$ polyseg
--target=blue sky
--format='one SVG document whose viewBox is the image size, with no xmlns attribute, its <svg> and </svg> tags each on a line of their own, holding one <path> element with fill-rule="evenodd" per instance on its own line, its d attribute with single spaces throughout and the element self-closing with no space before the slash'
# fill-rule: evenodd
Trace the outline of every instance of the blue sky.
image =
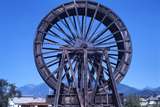
<svg viewBox="0 0 160 107">
<path fill-rule="evenodd" d="M 43 82 L 37 71 L 34 61 L 33 52 L 33 40 L 35 36 L 36 28 L 41 20 L 50 10 L 63 3 L 69 0 L 4 0 L 0 2 L 0 78 L 4 78 L 10 82 L 14 83 L 18 86 L 22 86 L 26 84 L 37 84 Z M 110 8 L 119 15 L 126 25 L 131 35 L 132 40 L 133 44 L 133 54 L 132 63 L 128 72 L 125 78 L 122 83 L 139 88 L 152 87 L 156 87 L 160 86 L 160 0 L 97 0 L 97 1 Z"/>
</svg>

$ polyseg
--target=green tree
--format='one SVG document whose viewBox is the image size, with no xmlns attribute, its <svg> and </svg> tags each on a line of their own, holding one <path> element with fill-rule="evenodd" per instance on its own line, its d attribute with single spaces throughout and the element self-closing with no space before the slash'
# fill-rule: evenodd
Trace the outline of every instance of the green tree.
<svg viewBox="0 0 160 107">
<path fill-rule="evenodd" d="M 16 96 L 19 97 L 21 96 L 21 92 L 17 90 L 16 86 L 13 84 L 9 83 L 5 80 L 4 79 L 0 79 L 0 107 L 7 107 L 8 101 L 8 99 Z"/>
<path fill-rule="evenodd" d="M 138 96 L 134 95 L 130 95 L 126 97 L 125 107 L 142 107 L 140 105 L 140 101 Z"/>
</svg>

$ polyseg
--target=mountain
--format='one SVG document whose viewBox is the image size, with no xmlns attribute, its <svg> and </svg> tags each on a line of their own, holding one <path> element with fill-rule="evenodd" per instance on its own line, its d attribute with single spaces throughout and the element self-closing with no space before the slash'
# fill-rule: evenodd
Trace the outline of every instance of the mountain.
<svg viewBox="0 0 160 107">
<path fill-rule="evenodd" d="M 145 96 L 149 96 L 160 95 L 160 87 L 156 88 L 146 88 L 142 90 L 137 89 L 133 87 L 127 86 L 129 85 L 120 84 L 119 86 L 118 84 L 118 88 L 117 86 L 119 92 L 124 94 L 126 96 L 136 94 L 134 95 Z M 35 85 L 31 84 L 23 86 L 17 89 L 21 91 L 23 96 L 31 96 L 40 97 L 44 97 L 49 94 L 49 88 L 45 83 L 41 83 L 43 84 Z"/>
<path fill-rule="evenodd" d="M 155 87 L 154 91 L 160 91 L 160 87 L 156 88 Z"/>
<path fill-rule="evenodd" d="M 146 88 L 142 90 L 141 89 L 138 93 L 137 91 L 137 95 L 142 96 L 153 96 L 160 95 L 160 87 L 156 88 L 147 88 L 146 90 Z"/>
<path fill-rule="evenodd" d="M 23 86 L 17 89 L 20 90 L 23 96 L 32 96 L 41 97 L 45 97 L 49 92 L 49 87 L 45 84 L 44 83 L 37 85 L 33 85 L 31 84 Z"/>
<path fill-rule="evenodd" d="M 118 87 L 117 87 L 119 92 L 124 94 L 125 96 L 138 93 L 140 90 L 137 89 L 123 84 L 119 84 Z"/>
</svg>

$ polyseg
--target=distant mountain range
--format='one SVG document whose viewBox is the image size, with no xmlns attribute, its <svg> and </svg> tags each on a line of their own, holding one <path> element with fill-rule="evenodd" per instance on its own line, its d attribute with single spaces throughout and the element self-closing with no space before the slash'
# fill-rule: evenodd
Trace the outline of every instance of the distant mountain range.
<svg viewBox="0 0 160 107">
<path fill-rule="evenodd" d="M 44 97 L 49 94 L 49 87 L 44 83 L 37 85 L 29 84 L 21 87 L 17 89 L 20 90 L 22 94 L 22 96 L 31 96 L 40 97 Z"/>
<path fill-rule="evenodd" d="M 44 97 L 49 94 L 49 90 L 50 90 L 48 86 L 44 83 L 37 85 L 35 85 L 31 84 L 20 87 L 17 89 L 21 91 L 23 96 L 31 96 L 40 97 Z M 142 90 L 137 89 L 133 87 L 128 86 L 123 84 L 121 84 L 118 86 L 118 90 L 121 94 L 122 93 L 126 96 L 134 94 L 141 96 L 149 96 L 160 95 L 160 87 L 156 88 L 152 89 L 154 88 L 146 88 Z"/>
</svg>

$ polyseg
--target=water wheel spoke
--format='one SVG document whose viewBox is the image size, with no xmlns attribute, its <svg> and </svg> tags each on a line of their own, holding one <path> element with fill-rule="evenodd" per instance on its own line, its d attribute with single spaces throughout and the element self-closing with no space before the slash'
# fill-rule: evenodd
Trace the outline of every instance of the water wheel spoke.
<svg viewBox="0 0 160 107">
<path fill-rule="evenodd" d="M 63 9 L 64 9 L 66 14 L 69 19 L 69 21 L 77 34 L 78 34 L 78 32 L 74 25 L 75 25 L 70 16 L 67 10 L 63 4 Z M 76 38 L 75 34 L 71 31 L 73 30 L 69 31 L 71 32 L 74 39 Z M 68 26 L 69 26 L 68 22 L 67 25 Z M 65 21 L 66 23 L 66 20 Z"/>
<path fill-rule="evenodd" d="M 110 53 L 109 52 L 108 56 L 117 56 L 118 58 L 118 54 Z"/>
<path fill-rule="evenodd" d="M 99 5 L 100 4 L 98 4 L 94 13 L 93 17 L 91 17 L 88 28 L 87 27 L 87 31 L 85 35 L 85 38 L 86 40 L 91 30 L 96 16 L 98 11 Z"/>
<path fill-rule="evenodd" d="M 42 42 L 36 41 L 35 44 L 50 45 L 54 45 L 52 46 L 56 45 L 54 46 L 65 47 L 71 47 L 68 45 L 63 45 L 57 42 L 50 39 L 45 39 L 47 38 L 43 39 L 47 41 L 48 42 Z"/>
<path fill-rule="evenodd" d="M 105 45 L 105 42 L 110 41 L 108 40 L 115 38 L 113 37 L 121 32 L 126 30 L 126 28 L 121 28 L 121 29 L 112 33 L 107 35 L 103 38 L 100 39 L 96 41 L 95 45 L 101 45 Z M 102 44 L 102 43 L 103 43 L 104 44 Z"/>
<path fill-rule="evenodd" d="M 117 19 L 116 19 L 112 22 L 104 29 L 95 36 L 96 37 L 92 39 L 94 40 L 90 41 L 93 43 L 100 38 L 108 31 L 110 27 L 116 23 L 119 19 L 118 17 Z"/>
<path fill-rule="evenodd" d="M 83 36 L 84 41 L 86 37 L 85 38 L 87 26 L 87 12 L 88 6 L 88 2 L 86 0 L 85 5 L 85 12 L 84 19 L 84 23 Z"/>
<path fill-rule="evenodd" d="M 53 58 L 57 57 L 59 55 L 50 55 L 52 56 L 47 56 L 43 57 L 44 59 Z"/>
<path fill-rule="evenodd" d="M 76 21 L 75 16 L 72 16 L 73 21 L 74 23 L 74 27 L 76 31 L 77 34 L 77 38 L 80 38 L 77 25 Z"/>
<path fill-rule="evenodd" d="M 49 65 L 47 65 L 48 68 L 55 65 L 59 63 L 59 61 L 57 61 Z"/>
<path fill-rule="evenodd" d="M 103 40 L 95 44 L 95 46 L 100 45 L 101 45 L 105 42 L 110 40 L 114 38 L 114 36 L 110 36 L 109 38 L 103 39 L 101 39 Z"/>
<path fill-rule="evenodd" d="M 51 33 L 47 33 L 50 35 L 54 37 L 56 37 L 61 40 L 72 46 L 72 44 L 70 43 L 71 42 L 63 38 L 59 35 L 53 31 L 51 30 L 48 31 Z"/>
<path fill-rule="evenodd" d="M 73 43 L 73 38 L 63 30 L 63 28 L 61 28 L 61 26 L 58 23 L 55 24 L 57 27 L 55 27 L 59 31 L 62 33 L 68 38 L 68 40 L 70 40 L 70 42 L 72 42 Z M 58 27 L 58 28 L 57 28 Z"/>
<path fill-rule="evenodd" d="M 109 15 L 108 14 L 104 15 L 104 16 L 97 26 L 96 26 L 94 31 L 93 31 L 89 37 L 88 41 L 91 41 L 93 36 L 94 34 L 95 36 L 95 34 L 98 30 L 107 16 Z"/>
<path fill-rule="evenodd" d="M 60 49 L 56 48 L 54 48 L 42 47 L 43 50 L 49 50 L 60 51 Z"/>
</svg>

